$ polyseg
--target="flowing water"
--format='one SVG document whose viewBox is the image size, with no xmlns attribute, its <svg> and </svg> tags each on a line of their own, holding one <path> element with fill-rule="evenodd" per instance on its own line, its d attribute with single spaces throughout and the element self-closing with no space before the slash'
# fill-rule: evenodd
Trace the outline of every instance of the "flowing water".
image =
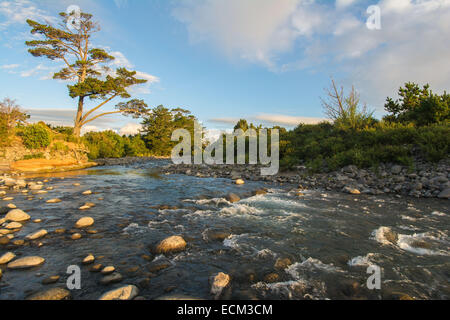
<svg viewBox="0 0 450 320">
<path fill-rule="evenodd" d="M 79 265 L 81 269 L 81 289 L 72 291 L 73 299 L 96 299 L 104 292 L 123 284 L 135 284 L 140 288 L 140 296 L 151 299 L 169 295 L 181 295 L 211 300 L 209 277 L 222 271 L 232 277 L 231 287 L 224 292 L 222 298 L 239 299 L 394 299 L 408 296 L 420 299 L 449 299 L 450 249 L 449 232 L 450 220 L 447 200 L 402 198 L 383 196 L 354 196 L 328 192 L 306 191 L 302 197 L 292 190 L 295 186 L 248 182 L 242 186 L 235 186 L 231 180 L 200 178 L 181 175 L 159 175 L 158 169 L 165 161 L 157 161 L 139 165 L 97 168 L 33 179 L 38 180 L 49 179 L 45 186 L 55 188 L 47 194 L 37 195 L 32 200 L 20 193 L 13 194 L 15 205 L 30 214 L 33 219 L 43 219 L 41 224 L 29 222 L 15 235 L 15 239 L 24 239 L 26 235 L 44 228 L 50 232 L 45 238 L 20 247 L 0 246 L 0 256 L 9 250 L 19 256 L 37 255 L 46 258 L 44 265 L 28 270 L 8 270 L 2 265 L 3 277 L 0 281 L 0 299 L 22 299 L 35 292 L 54 286 L 65 286 L 68 266 Z M 125 279 L 119 284 L 104 286 L 99 283 L 101 276 L 80 263 L 90 252 L 97 258 L 96 263 L 115 266 Z M 171 235 L 182 235 L 188 244 L 186 251 L 159 256 L 151 254 L 151 248 L 159 241 Z M 69 238 L 75 222 L 83 216 L 94 217 L 96 234 L 81 232 L 84 237 L 76 241 Z M 366 272 L 369 265 L 381 266 L 381 290 L 368 290 L 366 283 L 370 275 Z M 41 285 L 42 279 L 53 275 L 62 276 L 57 284 L 47 286 Z M 150 272 L 149 266 L 166 259 L 170 266 L 162 270 Z M 224 199 L 231 192 L 242 195 L 242 201 L 232 204 Z M 243 198 L 254 190 L 268 188 L 268 194 Z M 391 230 L 399 236 L 392 242 L 385 238 L 385 230 Z M 276 260 L 289 258 L 291 264 L 275 268 Z M 86 211 L 77 210 L 87 201 L 97 205 Z M 47 205 L 46 199 L 59 198 L 63 202 Z M 66 228 L 69 232 L 59 235 L 51 232 L 59 228 Z M 81 195 L 87 189 L 94 191 L 93 195 Z"/>
</svg>

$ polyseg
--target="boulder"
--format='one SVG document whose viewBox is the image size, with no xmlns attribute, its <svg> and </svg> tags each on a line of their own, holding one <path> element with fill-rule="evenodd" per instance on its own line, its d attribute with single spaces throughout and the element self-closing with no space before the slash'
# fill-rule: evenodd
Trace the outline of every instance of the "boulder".
<svg viewBox="0 0 450 320">
<path fill-rule="evenodd" d="M 178 252 L 184 250 L 187 244 L 185 240 L 180 236 L 171 236 L 161 241 L 156 247 L 156 252 L 159 253 Z"/>
<path fill-rule="evenodd" d="M 132 285 L 127 285 L 107 292 L 102 295 L 99 299 L 100 300 L 131 300 L 137 296 L 138 296 L 139 292 L 138 288 L 136 286 Z"/>
<path fill-rule="evenodd" d="M 244 185 L 245 183 L 246 182 L 242 179 L 238 179 L 235 181 L 236 185 Z"/>
<path fill-rule="evenodd" d="M 450 199 L 450 188 L 448 188 L 439 193 L 438 198 L 445 199 Z"/>
<path fill-rule="evenodd" d="M 216 299 L 218 299 L 224 289 L 230 285 L 231 280 L 230 276 L 222 272 L 220 272 L 215 276 L 213 276 L 211 280 L 212 284 L 211 285 L 211 294 L 213 294 L 214 295 Z"/>
<path fill-rule="evenodd" d="M 26 213 L 23 211 L 19 209 L 14 209 L 10 211 L 9 211 L 5 217 L 6 221 L 21 222 L 30 220 L 30 216 Z"/>
<path fill-rule="evenodd" d="M 49 199 L 51 200 L 47 200 L 46 203 L 53 204 L 62 202 L 62 200 L 58 199 Z"/>
<path fill-rule="evenodd" d="M 18 229 L 22 228 L 23 225 L 21 223 L 17 222 L 12 222 L 8 223 L 5 227 L 6 229 L 15 230 L 13 229 Z"/>
<path fill-rule="evenodd" d="M 21 258 L 8 263 L 7 267 L 10 269 L 23 269 L 32 268 L 40 265 L 44 263 L 45 259 L 41 257 L 35 256 L 30 256 L 22 258 Z"/>
<path fill-rule="evenodd" d="M 86 190 L 88 191 L 85 191 L 81 194 L 86 195 L 91 195 L 92 193 L 92 191 L 90 190 Z"/>
<path fill-rule="evenodd" d="M 361 193 L 358 189 L 350 187 L 347 186 L 342 189 L 343 192 L 350 194 L 356 195 L 360 195 Z"/>
<path fill-rule="evenodd" d="M 45 285 L 53 284 L 57 282 L 60 278 L 60 276 L 56 275 L 43 279 L 45 280 L 42 280 L 42 284 Z"/>
<path fill-rule="evenodd" d="M 107 275 L 113 273 L 115 271 L 115 267 L 113 266 L 106 266 L 106 267 L 102 269 L 101 273 L 105 275 Z"/>
<path fill-rule="evenodd" d="M 29 240 L 35 240 L 43 237 L 47 235 L 49 233 L 44 229 L 41 230 L 27 236 L 26 239 Z"/>
<path fill-rule="evenodd" d="M 44 300 L 48 301 L 55 300 L 69 300 L 71 297 L 70 291 L 66 289 L 62 288 L 54 288 L 42 291 L 41 291 L 27 298 L 27 300 Z"/>
<path fill-rule="evenodd" d="M 112 273 L 112 274 L 104 276 L 100 281 L 101 284 L 104 285 L 109 285 L 109 284 L 121 282 L 123 279 L 122 275 L 120 273 L 116 272 Z"/>
<path fill-rule="evenodd" d="M 232 193 L 228 195 L 226 199 L 230 202 L 233 203 L 239 202 L 240 201 L 240 197 L 233 193 Z"/>
<path fill-rule="evenodd" d="M 95 261 L 95 257 L 91 254 L 88 255 L 88 256 L 83 259 L 82 263 L 86 265 L 89 264 L 93 263 Z"/>
<path fill-rule="evenodd" d="M 76 228 L 86 228 L 92 226 L 94 223 L 94 219 L 90 217 L 83 217 L 76 222 L 75 227 Z"/>
<path fill-rule="evenodd" d="M 0 265 L 2 264 L 6 264 L 13 260 L 16 256 L 15 254 L 11 252 L 8 252 L 6 253 L 1 256 L 0 257 Z"/>
</svg>

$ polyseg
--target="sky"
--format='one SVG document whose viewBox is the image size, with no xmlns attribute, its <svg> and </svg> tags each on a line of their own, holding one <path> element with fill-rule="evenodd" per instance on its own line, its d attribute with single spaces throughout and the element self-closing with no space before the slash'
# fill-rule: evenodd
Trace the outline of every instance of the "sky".
<svg viewBox="0 0 450 320">
<path fill-rule="evenodd" d="M 209 130 L 231 129 L 240 118 L 268 126 L 279 125 L 291 128 L 301 123 L 315 123 L 325 119 L 321 99 L 332 78 L 349 91 L 353 84 L 361 96 L 361 100 L 380 117 L 384 116 L 383 106 L 387 96 L 396 97 L 398 88 L 409 80 L 421 84 L 429 83 L 435 92 L 442 92 L 450 86 L 450 0 L 156 0 L 38 0 L 0 0 L 0 99 L 7 97 L 15 99 L 31 116 L 31 120 L 66 125 L 72 124 L 77 102 L 68 96 L 67 83 L 52 79 L 52 74 L 61 68 L 62 62 L 32 57 L 23 42 L 32 38 L 25 19 L 32 19 L 41 22 L 58 23 L 57 14 L 76 4 L 85 12 L 92 13 L 103 29 L 93 37 L 93 45 L 103 48 L 116 57 L 111 67 L 125 67 L 138 71 L 139 76 L 148 80 L 147 84 L 131 89 L 132 96 L 144 100 L 150 107 L 188 108 Z M 87 126 L 84 131 L 112 129 L 123 134 L 136 133 L 140 121 L 118 115 L 101 118 Z M 367 23 L 374 11 L 368 12 L 369 5 L 380 9 L 380 28 L 368 28 Z M 116 100 L 105 107 L 104 111 L 111 111 L 120 100 Z M 87 107 L 95 106 L 90 101 Z"/>
</svg>

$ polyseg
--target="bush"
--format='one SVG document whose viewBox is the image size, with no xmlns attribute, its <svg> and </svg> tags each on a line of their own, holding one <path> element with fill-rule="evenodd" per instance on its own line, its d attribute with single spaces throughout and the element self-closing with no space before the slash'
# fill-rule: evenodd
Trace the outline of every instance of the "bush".
<svg viewBox="0 0 450 320">
<path fill-rule="evenodd" d="M 427 160 L 435 162 L 448 157 L 450 141 L 450 126 L 432 126 L 416 128 L 412 125 L 391 124 L 382 122 L 362 130 L 343 130 L 333 125 L 324 123 L 317 125 L 300 125 L 290 134 L 283 136 L 282 139 L 288 139 L 284 143 L 289 146 L 281 154 L 281 164 L 283 168 L 291 168 L 297 165 L 306 164 L 309 169 L 315 172 L 333 170 L 349 165 L 355 165 L 361 168 L 377 167 L 381 163 L 394 163 L 412 167 L 414 156 L 421 156 Z"/>
<path fill-rule="evenodd" d="M 34 153 L 36 154 L 26 155 L 24 156 L 23 159 L 24 160 L 38 159 L 42 159 L 44 158 L 44 154 L 42 153 Z"/>
<path fill-rule="evenodd" d="M 36 149 L 45 148 L 49 146 L 51 142 L 51 135 L 50 130 L 43 124 L 39 123 L 24 127 L 21 134 L 23 142 L 26 148 L 31 149 Z"/>
<path fill-rule="evenodd" d="M 51 148 L 52 151 L 57 152 L 67 152 L 69 151 L 69 147 L 64 143 L 60 141 L 56 141 L 58 142 L 54 142 Z"/>
</svg>

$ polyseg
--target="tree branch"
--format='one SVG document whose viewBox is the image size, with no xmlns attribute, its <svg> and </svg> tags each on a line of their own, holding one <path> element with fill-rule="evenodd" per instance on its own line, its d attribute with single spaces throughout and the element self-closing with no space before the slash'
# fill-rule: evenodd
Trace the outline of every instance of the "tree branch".
<svg viewBox="0 0 450 320">
<path fill-rule="evenodd" d="M 109 98 L 108 99 L 104 101 L 96 107 L 87 112 L 82 118 L 82 120 L 81 118 L 82 124 L 88 117 L 90 115 L 94 112 L 99 109 L 107 103 L 109 102 L 119 95 L 120 94 L 115 94 Z"/>
</svg>

